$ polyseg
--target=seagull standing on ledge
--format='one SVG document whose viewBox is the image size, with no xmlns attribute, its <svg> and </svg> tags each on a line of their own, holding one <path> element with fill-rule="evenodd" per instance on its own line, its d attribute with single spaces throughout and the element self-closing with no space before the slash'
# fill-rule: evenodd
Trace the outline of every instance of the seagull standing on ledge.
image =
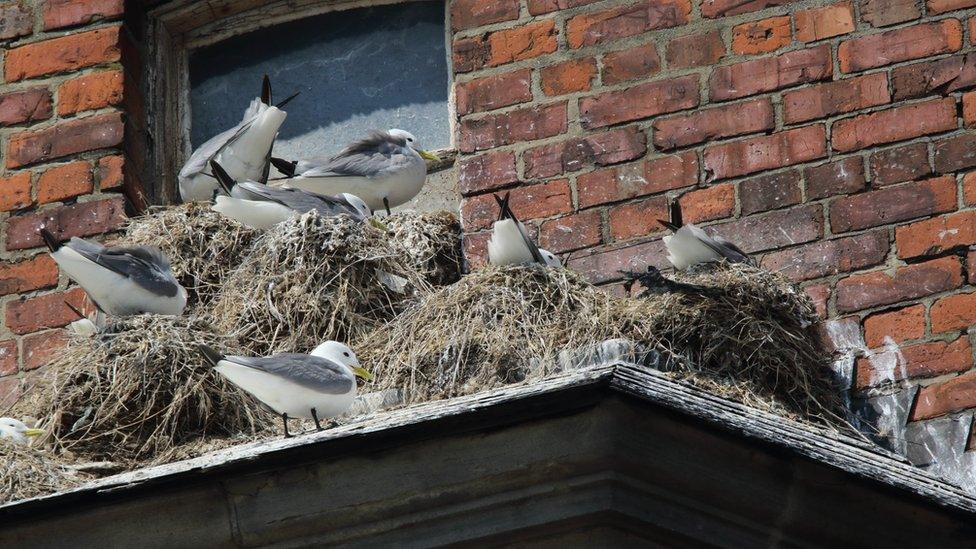
<svg viewBox="0 0 976 549">
<path fill-rule="evenodd" d="M 695 265 L 719 261 L 723 259 L 731 263 L 742 263 L 753 264 L 752 260 L 747 254 L 734 244 L 719 236 L 709 236 L 705 231 L 691 223 L 683 224 L 681 208 L 678 198 L 674 198 L 669 207 L 670 221 L 657 220 L 665 227 L 673 231 L 673 235 L 663 237 L 663 241 L 668 251 L 668 259 L 677 270 L 685 270 Z"/>
<path fill-rule="evenodd" d="M 356 377 L 369 381 L 374 376 L 361 367 L 355 354 L 348 346 L 334 341 L 326 341 L 314 349 L 311 354 L 284 353 L 271 356 L 255 358 L 222 354 L 209 346 L 201 345 L 199 351 L 218 373 L 268 406 L 282 417 L 286 437 L 290 436 L 287 423 L 288 417 L 313 419 L 317 429 L 322 430 L 320 419 L 337 416 L 348 410 L 356 397 L 357 389 Z"/>
<path fill-rule="evenodd" d="M 267 181 L 270 166 L 269 161 L 273 144 L 279 129 L 286 117 L 286 113 L 280 109 L 298 94 L 297 93 L 276 105 L 271 105 L 271 88 L 269 78 L 265 74 L 261 97 L 253 99 L 238 125 L 215 136 L 196 149 L 182 168 L 178 176 L 180 194 L 183 201 L 208 201 L 219 188 L 214 176 L 206 171 L 211 160 L 219 161 L 235 180 Z"/>
<path fill-rule="evenodd" d="M 499 206 L 499 216 L 497 221 L 493 224 L 492 233 L 488 243 L 489 263 L 493 265 L 514 265 L 535 263 L 552 267 L 562 267 L 562 263 L 554 254 L 537 246 L 530 237 L 525 227 L 515 216 L 509 206 L 510 193 L 506 193 L 504 198 L 494 197 Z"/>
<path fill-rule="evenodd" d="M 83 288 L 91 300 L 101 311 L 114 316 L 127 316 L 145 313 L 169 315 L 180 315 L 186 306 L 187 292 L 175 279 L 168 261 L 158 249 L 146 246 L 126 247 L 108 247 L 75 237 L 66 242 L 59 242 L 53 234 L 45 228 L 41 228 L 40 233 L 51 252 L 51 256 L 65 273 Z"/>
<path fill-rule="evenodd" d="M 0 438 L 7 438 L 18 444 L 26 444 L 29 437 L 37 437 L 45 432 L 39 429 L 28 428 L 24 423 L 16 419 L 4 417 L 0 419 Z"/>
<path fill-rule="evenodd" d="M 436 156 L 419 148 L 413 135 L 397 128 L 386 131 L 374 131 L 366 138 L 351 144 L 331 159 L 321 160 L 288 161 L 272 157 L 271 162 L 286 178 L 281 181 L 282 186 L 301 189 L 320 195 L 337 195 L 341 193 L 350 193 L 362 198 L 373 211 L 384 207 L 389 214 L 389 209 L 406 203 L 420 192 L 426 180 L 427 170 L 426 160 L 437 160 Z"/>
</svg>

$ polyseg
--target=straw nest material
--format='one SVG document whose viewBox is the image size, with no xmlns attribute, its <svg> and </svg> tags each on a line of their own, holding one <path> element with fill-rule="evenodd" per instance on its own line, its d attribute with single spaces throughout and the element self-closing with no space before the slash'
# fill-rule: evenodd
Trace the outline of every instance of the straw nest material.
<svg viewBox="0 0 976 549">
<path fill-rule="evenodd" d="M 31 445 L 15 443 L 9 439 L 0 439 L 0 504 L 64 490 L 77 486 L 85 480 L 83 476 L 69 469 L 53 454 L 46 449 Z"/>
<path fill-rule="evenodd" d="M 429 288 L 423 276 L 414 269 L 412 260 L 406 257 L 392 244 L 388 234 L 372 225 L 343 216 L 323 218 L 313 211 L 274 226 L 255 241 L 250 253 L 241 265 L 223 281 L 221 291 L 214 304 L 212 313 L 217 330 L 235 338 L 248 353 L 262 355 L 278 352 L 307 352 L 326 339 L 347 340 L 361 336 L 393 317 L 417 290 Z"/>
<path fill-rule="evenodd" d="M 382 218 L 382 222 L 388 227 L 391 243 L 398 254 L 409 262 L 412 269 L 432 285 L 439 286 L 453 283 L 459 279 L 462 265 L 461 238 L 461 228 L 457 215 L 446 211 L 426 213 L 401 212 Z"/>
<path fill-rule="evenodd" d="M 151 245 L 160 249 L 170 261 L 175 276 L 188 291 L 191 304 L 206 304 L 211 301 L 227 274 L 240 263 L 255 237 L 256 232 L 214 211 L 205 203 L 187 203 L 182 205 L 154 210 L 151 214 L 134 218 L 129 223 L 126 230 L 125 241 L 134 244 Z"/>
<path fill-rule="evenodd" d="M 198 355 L 197 346 L 203 343 L 226 349 L 227 341 L 214 335 L 206 322 L 195 318 L 142 315 L 118 320 L 97 337 L 75 340 L 69 349 L 49 365 L 56 375 L 39 417 L 49 418 L 48 430 L 55 447 L 91 458 L 122 460 L 147 460 L 162 455 L 174 446 L 207 437 L 221 437 L 260 431 L 271 425 L 271 418 L 248 396 L 221 378 Z"/>
</svg>

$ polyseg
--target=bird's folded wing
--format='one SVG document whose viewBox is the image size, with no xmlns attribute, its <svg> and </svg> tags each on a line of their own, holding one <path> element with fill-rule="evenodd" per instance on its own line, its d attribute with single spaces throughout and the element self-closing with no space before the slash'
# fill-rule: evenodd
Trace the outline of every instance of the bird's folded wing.
<svg viewBox="0 0 976 549">
<path fill-rule="evenodd" d="M 329 394 L 345 394 L 352 388 L 353 380 L 348 376 L 343 374 L 341 366 L 325 358 L 302 354 L 284 353 L 268 357 L 254 357 L 226 356 L 224 360 L 273 375 L 282 378 L 306 388 L 319 392 Z"/>
<path fill-rule="evenodd" d="M 314 210 L 327 215 L 336 215 L 342 213 L 357 213 L 354 209 L 348 206 L 344 202 L 328 196 L 316 195 L 298 189 L 278 188 L 246 182 L 237 185 L 241 188 L 259 197 L 263 200 L 277 203 L 300 213 L 304 213 Z"/>
<path fill-rule="evenodd" d="M 103 267 L 129 279 L 139 286 L 156 295 L 167 297 L 177 296 L 178 287 L 169 272 L 168 264 L 158 251 L 143 247 L 129 248 L 105 248 L 94 251 L 90 249 L 78 249 L 72 241 L 72 249 L 87 259 Z"/>
<path fill-rule="evenodd" d="M 181 170 L 179 177 L 187 177 L 205 170 L 210 163 L 223 148 L 236 142 L 251 126 L 261 111 L 261 105 L 260 100 L 254 100 L 245 112 L 241 122 L 237 125 L 213 137 L 205 142 L 193 152 L 190 158 Z"/>
</svg>

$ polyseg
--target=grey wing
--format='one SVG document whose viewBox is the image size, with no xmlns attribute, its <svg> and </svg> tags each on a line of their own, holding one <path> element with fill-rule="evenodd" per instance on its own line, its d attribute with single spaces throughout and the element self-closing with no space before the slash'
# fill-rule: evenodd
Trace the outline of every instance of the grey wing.
<svg viewBox="0 0 976 549">
<path fill-rule="evenodd" d="M 309 389 L 328 394 L 345 394 L 351 390 L 354 382 L 352 378 L 344 374 L 341 366 L 334 362 L 324 358 L 304 354 L 284 353 L 267 357 L 251 357 L 229 356 L 224 359 L 235 363 L 281 377 Z"/>
<path fill-rule="evenodd" d="M 395 170 L 401 167 L 409 165 L 411 158 L 403 151 L 401 147 L 393 143 L 381 142 L 372 148 L 340 155 L 335 157 L 326 164 L 308 170 L 302 173 L 302 177 L 344 177 L 348 176 L 373 177 Z"/>
<path fill-rule="evenodd" d="M 242 120 L 239 124 L 209 139 L 194 151 L 189 159 L 179 173 L 179 178 L 185 178 L 204 171 L 208 168 L 211 160 L 225 147 L 236 141 L 251 125 L 254 119 L 260 112 L 261 101 L 256 99 L 250 105 L 243 115 Z"/>
<path fill-rule="evenodd" d="M 729 263 L 744 263 L 753 264 L 752 258 L 735 245 L 720 236 L 712 237 L 702 231 L 706 238 L 699 238 L 708 247 L 726 259 Z"/>
<path fill-rule="evenodd" d="M 120 275 L 128 278 L 141 287 L 156 295 L 167 297 L 176 296 L 179 290 L 179 286 L 172 274 L 168 260 L 157 249 L 143 246 L 137 247 L 95 247 L 86 242 L 89 246 L 82 248 L 75 245 L 73 238 L 70 246 L 82 256 L 99 265 Z"/>
<path fill-rule="evenodd" d="M 314 210 L 326 215 L 336 215 L 344 213 L 351 214 L 359 214 L 356 210 L 344 202 L 334 198 L 315 194 L 299 189 L 276 188 L 248 182 L 236 185 L 247 192 L 258 197 L 262 200 L 274 202 L 281 204 L 299 213 L 304 213 Z"/>
<path fill-rule="evenodd" d="M 547 265 L 547 264 L 538 247 L 527 232 L 523 224 L 516 219 L 513 218 L 525 244 L 529 249 L 531 254 L 536 262 L 542 265 Z"/>
</svg>

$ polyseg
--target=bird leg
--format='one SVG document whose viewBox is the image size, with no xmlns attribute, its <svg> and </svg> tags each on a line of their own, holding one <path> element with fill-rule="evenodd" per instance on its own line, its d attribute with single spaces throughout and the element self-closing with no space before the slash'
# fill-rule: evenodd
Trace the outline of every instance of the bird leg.
<svg viewBox="0 0 976 549">
<path fill-rule="evenodd" d="M 317 431 L 322 431 L 323 427 L 321 426 L 319 418 L 317 417 L 317 413 L 315 408 L 311 408 L 311 414 L 313 419 L 316 426 Z"/>
<path fill-rule="evenodd" d="M 288 432 L 288 427 L 287 423 L 288 417 L 287 413 L 282 413 L 283 426 L 284 430 L 284 434 L 285 438 L 289 438 L 293 436 Z"/>
<path fill-rule="evenodd" d="M 385 207 L 387 215 L 391 215 L 391 209 L 389 203 L 388 197 L 384 197 L 383 199 L 383 203 Z"/>
</svg>

